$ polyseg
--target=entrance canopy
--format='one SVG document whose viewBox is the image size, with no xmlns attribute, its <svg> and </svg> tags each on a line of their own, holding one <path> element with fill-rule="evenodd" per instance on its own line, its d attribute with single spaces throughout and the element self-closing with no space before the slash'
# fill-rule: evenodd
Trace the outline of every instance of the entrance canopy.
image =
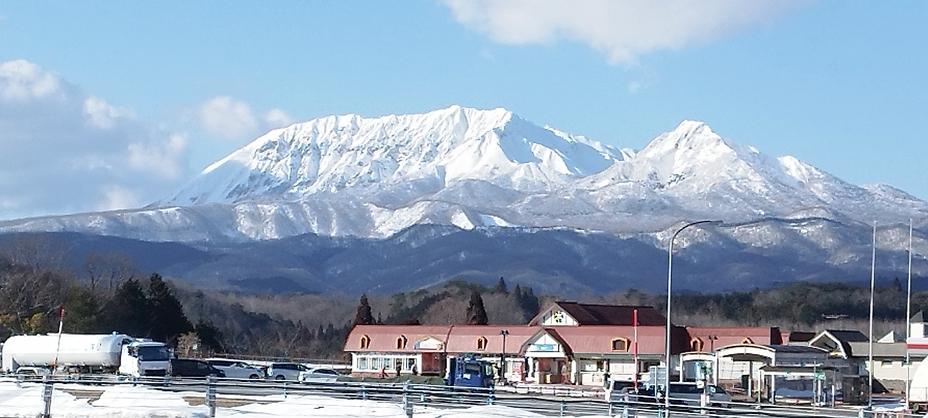
<svg viewBox="0 0 928 418">
<path fill-rule="evenodd" d="M 770 364 L 774 364 L 776 350 L 769 346 L 753 344 L 733 344 L 718 349 L 715 354 L 719 357 L 730 357 L 733 361 L 754 362 L 761 362 Z"/>
</svg>

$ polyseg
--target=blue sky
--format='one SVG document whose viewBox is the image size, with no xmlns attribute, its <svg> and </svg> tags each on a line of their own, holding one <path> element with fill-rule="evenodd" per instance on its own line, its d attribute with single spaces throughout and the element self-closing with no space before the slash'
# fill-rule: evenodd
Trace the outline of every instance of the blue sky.
<svg viewBox="0 0 928 418">
<path fill-rule="evenodd" d="M 208 165 L 272 128 L 331 114 L 357 113 L 364 116 L 424 112 L 456 104 L 480 108 L 505 107 L 533 122 L 622 147 L 640 149 L 654 137 L 687 119 L 703 120 L 722 136 L 775 156 L 791 155 L 854 184 L 886 183 L 928 200 L 928 117 L 928 1 L 669 1 L 408 0 L 404 1 L 145 2 L 0 2 L 0 145 L 0 219 L 141 206 L 164 197 Z"/>
</svg>

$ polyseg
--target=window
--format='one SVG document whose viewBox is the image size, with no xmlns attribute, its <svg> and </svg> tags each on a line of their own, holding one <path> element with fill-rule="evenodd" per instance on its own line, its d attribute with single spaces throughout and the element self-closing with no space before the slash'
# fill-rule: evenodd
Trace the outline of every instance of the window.
<svg viewBox="0 0 928 418">
<path fill-rule="evenodd" d="M 690 342 L 691 350 L 697 352 L 699 352 L 703 350 L 704 344 L 702 340 L 698 338 L 692 338 Z"/>
<path fill-rule="evenodd" d="M 368 349 L 370 345 L 371 339 L 367 335 L 363 335 L 360 339 L 360 349 Z"/>
<path fill-rule="evenodd" d="M 619 337 L 621 338 L 616 338 L 611 341 L 611 347 L 612 351 L 627 351 L 629 346 L 628 339 Z"/>
<path fill-rule="evenodd" d="M 358 369 L 361 370 L 369 370 L 369 362 L 367 357 L 359 357 L 358 360 Z"/>
<path fill-rule="evenodd" d="M 397 338 L 396 343 L 396 348 L 399 349 L 405 349 L 406 347 L 407 341 L 406 337 L 401 335 L 401 336 Z"/>
<path fill-rule="evenodd" d="M 566 314 L 562 311 L 558 309 L 553 311 L 552 315 L 553 323 L 556 324 L 564 324 L 566 321 Z"/>
<path fill-rule="evenodd" d="M 740 342 L 743 344 L 752 344 L 754 343 L 752 339 L 748 337 L 746 337 Z"/>
<path fill-rule="evenodd" d="M 487 349 L 487 347 L 488 339 L 482 336 L 476 340 L 476 350 L 483 351 Z"/>
</svg>

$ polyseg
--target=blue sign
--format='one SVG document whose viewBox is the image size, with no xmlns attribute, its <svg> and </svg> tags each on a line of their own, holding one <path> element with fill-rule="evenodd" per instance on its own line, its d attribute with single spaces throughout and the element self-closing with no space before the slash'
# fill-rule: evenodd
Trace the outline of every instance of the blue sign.
<svg viewBox="0 0 928 418">
<path fill-rule="evenodd" d="M 551 352 L 556 351 L 555 345 L 553 344 L 534 344 L 533 346 L 533 350 L 536 351 L 540 351 Z"/>
</svg>

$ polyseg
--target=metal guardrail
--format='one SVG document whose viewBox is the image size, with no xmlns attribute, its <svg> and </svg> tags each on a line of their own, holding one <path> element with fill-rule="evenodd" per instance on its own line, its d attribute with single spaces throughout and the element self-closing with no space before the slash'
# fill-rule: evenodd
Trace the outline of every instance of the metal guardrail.
<svg viewBox="0 0 928 418">
<path fill-rule="evenodd" d="M 72 378 L 49 376 L 33 382 L 43 386 L 44 411 L 36 415 L 52 418 L 53 392 L 55 385 L 74 384 L 86 386 L 87 390 L 104 391 L 108 387 L 124 385 L 142 386 L 159 390 L 203 394 L 202 401 L 209 409 L 209 416 L 214 417 L 220 402 L 252 403 L 272 395 L 294 396 L 313 395 L 339 399 L 366 400 L 400 404 L 408 417 L 426 408 L 433 409 L 467 408 L 480 405 L 498 405 L 536 413 L 547 416 L 578 416 L 665 417 L 811 417 L 834 418 L 870 417 L 877 418 L 890 417 L 895 418 L 916 417 L 899 412 L 877 413 L 848 408 L 803 407 L 733 402 L 726 407 L 707 407 L 683 405 L 683 399 L 670 399 L 672 404 L 669 410 L 664 409 L 662 400 L 645 396 L 625 398 L 621 401 L 609 403 L 598 397 L 591 397 L 523 394 L 508 390 L 495 390 L 422 385 L 414 385 L 409 382 L 391 383 L 342 382 L 332 383 L 301 383 L 294 381 L 264 381 L 210 378 L 192 379 L 179 379 L 166 377 L 150 378 L 119 378 L 115 376 L 87 376 Z"/>
</svg>

